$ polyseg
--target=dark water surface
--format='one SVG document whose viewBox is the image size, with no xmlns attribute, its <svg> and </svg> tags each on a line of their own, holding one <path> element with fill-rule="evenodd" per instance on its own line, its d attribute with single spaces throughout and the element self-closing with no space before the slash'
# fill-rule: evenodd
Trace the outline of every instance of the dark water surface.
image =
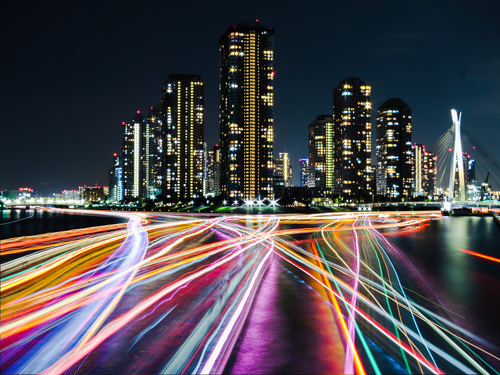
<svg viewBox="0 0 500 375">
<path fill-rule="evenodd" d="M 437 298 L 436 302 L 451 310 L 449 315 L 454 322 L 494 344 L 500 348 L 500 326 L 499 322 L 500 310 L 500 263 L 463 252 L 460 248 L 500 259 L 500 226 L 495 222 L 493 217 L 442 217 L 438 220 L 433 220 L 427 225 L 411 230 L 385 232 L 386 237 L 402 251 L 418 271 L 421 282 L 419 286 L 431 293 Z"/>
<path fill-rule="evenodd" d="M 408 289 L 408 293 L 412 298 L 432 310 L 438 310 L 448 319 L 491 344 L 482 346 L 495 355 L 500 347 L 500 326 L 498 322 L 500 311 L 500 263 L 466 253 L 459 249 L 469 250 L 500 259 L 500 226 L 490 217 L 439 217 L 424 225 L 402 229 L 387 230 L 383 233 L 402 255 L 403 263 L 397 267 L 403 279 L 415 288 L 415 293 Z M 328 314 L 331 310 L 326 301 L 290 271 L 284 271 L 275 258 L 262 282 L 242 333 L 225 373 L 343 373 L 342 347 L 336 347 L 335 342 L 340 342 L 338 335 L 331 328 L 336 325 Z M 383 373 L 405 373 L 404 369 L 396 363 L 379 347 L 371 343 L 373 351 L 378 352 L 377 361 Z M 498 368 L 498 363 L 491 365 Z"/>
<path fill-rule="evenodd" d="M 415 278 L 419 292 L 449 311 L 449 317 L 457 324 L 500 348 L 500 325 L 497 320 L 500 313 L 500 263 L 465 253 L 459 249 L 469 250 L 500 259 L 500 226 L 490 217 L 441 217 L 422 226 L 405 229 L 388 230 L 383 233 L 409 261 L 405 267 L 412 270 L 411 278 Z M 338 373 L 343 371 L 343 353 L 329 306 L 320 295 L 289 270 L 275 257 L 271 262 L 254 301 L 246 323 L 238 339 L 235 350 L 228 363 L 225 373 Z M 48 211 L 14 210 L 0 212 L 0 239 L 101 225 L 125 222 L 124 217 L 102 216 L 72 215 Z"/>
<path fill-rule="evenodd" d="M 116 216 L 93 216 L 84 211 L 80 214 L 68 214 L 47 210 L 33 209 L 29 210 L 21 209 L 9 210 L 0 211 L 0 240 L 9 238 L 40 234 L 95 226 L 127 222 L 127 219 Z"/>
</svg>

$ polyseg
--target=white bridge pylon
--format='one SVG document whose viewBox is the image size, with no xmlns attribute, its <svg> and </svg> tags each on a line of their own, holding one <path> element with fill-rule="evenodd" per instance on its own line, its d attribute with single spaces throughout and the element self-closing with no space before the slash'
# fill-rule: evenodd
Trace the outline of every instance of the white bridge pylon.
<svg viewBox="0 0 500 375">
<path fill-rule="evenodd" d="M 462 202 L 466 200 L 465 180 L 463 156 L 461 134 L 460 125 L 461 127 L 461 113 L 457 114 L 457 110 L 453 109 L 451 111 L 452 119 L 454 126 L 454 136 L 455 134 L 454 147 L 452 161 L 449 184 L 449 197 L 451 201 L 454 197 L 455 179 L 457 168 L 458 166 L 459 184 L 459 191 L 457 192 L 458 200 L 462 201 Z"/>
</svg>

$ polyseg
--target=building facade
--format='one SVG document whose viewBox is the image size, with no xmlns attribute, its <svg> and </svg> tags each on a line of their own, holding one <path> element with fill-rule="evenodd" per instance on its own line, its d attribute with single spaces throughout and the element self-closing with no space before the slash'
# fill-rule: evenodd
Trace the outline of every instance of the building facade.
<svg viewBox="0 0 500 375">
<path fill-rule="evenodd" d="M 415 143 L 412 147 L 414 163 L 413 182 L 414 180 L 414 190 L 413 194 L 416 196 L 423 196 L 432 198 L 436 193 L 437 155 L 426 150 L 424 145 Z"/>
<path fill-rule="evenodd" d="M 145 177 L 145 170 L 144 166 L 145 160 L 145 145 L 146 141 L 145 122 L 143 116 L 140 111 L 137 111 L 132 121 L 122 123 L 122 158 L 123 198 L 129 200 L 139 199 L 145 197 L 146 193 L 144 175 Z"/>
<path fill-rule="evenodd" d="M 115 178 L 119 180 L 121 175 L 122 186 L 121 191 L 117 191 L 117 200 L 155 199 L 157 195 L 161 194 L 163 179 L 163 124 L 162 115 L 160 109 L 151 107 L 149 114 L 145 118 L 141 112 L 137 111 L 132 121 L 128 122 L 122 122 L 122 150 L 121 157 L 115 161 Z M 121 166 L 121 173 L 116 168 L 116 162 L 119 162 Z"/>
<path fill-rule="evenodd" d="M 303 187 L 308 187 L 309 185 L 309 158 L 301 158 L 299 159 L 300 173 L 300 186 Z"/>
<path fill-rule="evenodd" d="M 320 189 L 333 188 L 333 117 L 329 115 L 320 115 L 313 120 L 310 124 L 308 130 L 309 177 L 308 182 L 308 187 L 315 187 Z"/>
<path fill-rule="evenodd" d="M 203 196 L 204 158 L 204 84 L 199 75 L 189 75 L 171 74 L 164 83 L 163 87 L 161 108 L 163 116 L 165 134 L 162 147 L 165 154 L 164 161 L 163 193 L 166 198 L 172 200 L 185 200 Z"/>
<path fill-rule="evenodd" d="M 117 153 L 113 153 L 113 166 L 110 170 L 109 179 L 109 183 L 110 193 L 109 200 L 115 202 L 122 202 L 124 197 L 123 192 L 123 170 L 122 166 L 121 157 Z"/>
<path fill-rule="evenodd" d="M 239 25 L 229 27 L 219 40 L 220 56 L 220 129 L 221 175 L 221 195 L 233 198 L 250 199 L 272 197 L 273 189 L 274 101 L 274 70 L 273 66 L 274 30 L 256 23 L 252 25 Z"/>
<path fill-rule="evenodd" d="M 217 143 L 212 149 L 206 151 L 205 156 L 205 161 L 206 165 L 205 170 L 205 196 L 220 196 L 220 148 Z"/>
<path fill-rule="evenodd" d="M 164 138 L 163 117 L 160 105 L 157 107 L 151 107 L 145 122 L 145 146 L 144 153 L 145 160 L 144 165 L 145 169 L 144 176 L 145 180 L 146 198 L 154 200 L 159 195 L 162 193 L 164 173 L 164 161 L 163 142 Z"/>
<path fill-rule="evenodd" d="M 85 202 L 85 203 L 89 204 L 96 203 L 101 203 L 105 201 L 106 197 L 105 188 L 104 188 L 100 186 L 96 186 L 92 187 L 86 187 L 84 188 L 82 197 Z"/>
<path fill-rule="evenodd" d="M 413 153 L 411 140 L 412 136 L 412 128 L 411 109 L 405 102 L 398 98 L 393 98 L 384 102 L 377 111 L 376 118 L 376 156 L 377 160 L 376 169 L 376 188 L 377 194 L 385 196 L 392 200 L 407 200 L 412 196 L 413 178 Z"/>
<path fill-rule="evenodd" d="M 274 184 L 279 186 L 286 187 L 290 187 L 293 185 L 292 180 L 292 165 L 288 153 L 279 153 L 278 157 L 275 161 Z"/>
<path fill-rule="evenodd" d="M 464 171 L 466 183 L 471 181 L 476 180 L 475 166 L 476 164 L 475 159 L 469 153 L 465 152 L 463 152 Z"/>
<path fill-rule="evenodd" d="M 333 92 L 333 115 L 334 119 L 333 136 L 334 141 L 333 160 L 334 169 L 333 176 L 333 185 L 334 193 L 342 195 L 347 201 L 371 200 L 375 189 L 371 158 L 371 87 L 358 78 L 351 77 L 340 82 Z"/>
</svg>

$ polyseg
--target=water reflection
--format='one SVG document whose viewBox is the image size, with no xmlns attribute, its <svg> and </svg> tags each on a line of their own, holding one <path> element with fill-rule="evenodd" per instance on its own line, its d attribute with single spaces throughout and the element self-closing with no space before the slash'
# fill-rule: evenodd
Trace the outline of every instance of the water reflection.
<svg viewBox="0 0 500 375">
<path fill-rule="evenodd" d="M 344 213 L 319 215 L 230 215 L 221 217 L 196 215 L 142 214 L 147 220 L 140 221 L 148 235 L 139 228 L 139 217 L 133 216 L 127 232 L 123 224 L 104 228 L 98 233 L 96 227 L 5 241 L 2 255 L 21 254 L 22 258 L 3 264 L 2 275 L 2 369 L 14 370 L 39 366 L 35 356 L 55 346 L 44 341 L 45 334 L 67 324 L 73 331 L 77 328 L 72 319 L 83 311 L 82 330 L 89 324 L 97 329 L 74 344 L 67 335 L 66 355 L 59 361 L 42 366 L 53 372 L 116 373 L 240 372 L 364 373 L 364 368 L 374 373 L 428 371 L 471 372 L 483 368 L 477 357 L 469 358 L 460 351 L 472 342 L 487 346 L 479 337 L 486 333 L 499 338 L 495 320 L 498 309 L 498 264 L 458 250 L 464 247 L 477 251 L 479 243 L 485 251 L 491 251 L 497 237 L 486 218 L 436 218 L 430 214 L 394 213 L 385 215 Z M 39 217 L 52 222 L 51 212 Z M 34 352 L 30 346 L 34 341 L 41 347 Z M 83 310 L 97 305 L 93 315 Z M 226 363 L 232 349 L 236 348 L 227 368 Z M 142 240 L 133 241 L 139 233 L 144 233 Z M 484 233 L 494 234 L 486 240 Z"/>
<path fill-rule="evenodd" d="M 497 321 L 497 314 L 500 309 L 500 264 L 465 253 L 458 249 L 465 249 L 496 257 L 500 257 L 500 227 L 494 221 L 492 217 L 443 217 L 439 220 L 434 220 L 421 231 L 407 232 L 389 232 L 385 235 L 402 250 L 419 269 L 433 293 L 459 316 L 466 316 L 467 319 L 457 318 L 457 315 L 452 315 L 457 323 L 499 345 L 500 345 L 500 331 Z"/>
</svg>

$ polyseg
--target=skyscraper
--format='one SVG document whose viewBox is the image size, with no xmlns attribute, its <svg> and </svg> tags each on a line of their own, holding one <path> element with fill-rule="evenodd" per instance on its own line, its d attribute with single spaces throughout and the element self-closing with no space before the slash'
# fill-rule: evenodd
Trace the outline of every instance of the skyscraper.
<svg viewBox="0 0 500 375">
<path fill-rule="evenodd" d="M 301 158 L 299 159 L 300 173 L 300 186 L 303 187 L 308 187 L 309 185 L 309 158 Z"/>
<path fill-rule="evenodd" d="M 151 107 L 145 122 L 145 162 L 145 171 L 146 197 L 150 199 L 155 199 L 156 196 L 162 194 L 163 182 L 163 166 L 164 162 L 163 143 L 164 136 L 163 127 L 163 117 L 161 107 Z"/>
<path fill-rule="evenodd" d="M 464 158 L 463 156 L 464 163 L 465 179 L 467 183 L 476 179 L 475 174 L 475 159 L 470 156 L 472 155 L 464 151 Z"/>
<path fill-rule="evenodd" d="M 421 144 L 415 143 L 412 148 L 414 155 L 414 167 L 413 171 L 414 189 L 414 195 L 419 196 L 424 195 L 422 174 L 423 170 L 423 155 L 426 147 Z"/>
<path fill-rule="evenodd" d="M 347 200 L 370 200 L 373 193 L 374 185 L 371 161 L 371 104 L 370 100 L 371 92 L 371 87 L 358 78 L 351 77 L 340 82 L 333 92 L 333 108 L 334 126 L 333 130 L 334 146 L 334 171 L 333 175 L 334 193 L 342 195 Z"/>
<path fill-rule="evenodd" d="M 220 149 L 217 143 L 212 149 L 207 151 L 205 157 L 206 165 L 205 176 L 205 196 L 216 196 L 220 195 Z"/>
<path fill-rule="evenodd" d="M 431 152 L 424 151 L 423 160 L 423 167 L 422 176 L 423 178 L 422 187 L 424 191 L 427 196 L 432 197 L 435 195 L 436 187 L 437 162 L 437 155 Z"/>
<path fill-rule="evenodd" d="M 289 158 L 288 153 L 279 153 L 279 157 L 275 161 L 274 184 L 284 187 L 292 187 L 292 166 Z"/>
<path fill-rule="evenodd" d="M 412 179 L 413 155 L 411 140 L 412 131 L 411 108 L 402 100 L 398 98 L 393 98 L 384 102 L 377 111 L 376 118 L 377 129 L 376 138 L 376 155 L 377 159 L 376 174 L 376 180 L 377 194 L 383 195 L 393 199 L 399 200 L 408 199 L 411 195 L 413 183 Z"/>
<path fill-rule="evenodd" d="M 164 83 L 162 101 L 161 105 L 164 118 L 165 135 L 163 148 L 165 153 L 164 180 L 164 187 L 163 192 L 166 198 L 172 200 L 197 198 L 203 196 L 204 154 L 204 85 L 199 75 L 191 75 L 171 74 Z"/>
<path fill-rule="evenodd" d="M 123 200 L 123 170 L 121 161 L 121 157 L 115 152 L 113 155 L 113 166 L 110 170 L 109 179 L 109 184 L 110 194 L 109 199 L 110 201 L 119 202 Z"/>
<path fill-rule="evenodd" d="M 273 97 L 274 87 L 273 49 L 274 30 L 256 23 L 251 25 L 230 26 L 219 40 L 220 56 L 220 113 L 221 193 L 227 197 L 249 199 L 272 197 L 273 187 L 273 141 L 274 101 Z"/>
<path fill-rule="evenodd" d="M 159 109 L 151 107 L 151 109 L 145 120 L 141 112 L 137 111 L 132 122 L 123 122 L 122 137 L 122 150 L 121 159 L 123 186 L 123 198 L 128 199 L 154 199 L 156 195 L 161 193 L 163 174 L 163 144 L 162 135 L 163 129 L 161 113 Z"/>
<path fill-rule="evenodd" d="M 123 195 L 124 199 L 136 199 L 145 197 L 145 168 L 143 164 L 145 160 L 144 154 L 145 148 L 145 124 L 143 116 L 138 110 L 131 122 L 123 122 L 122 137 L 122 156 L 123 178 Z"/>
<path fill-rule="evenodd" d="M 434 154 L 426 150 L 424 145 L 415 143 L 412 147 L 414 163 L 413 173 L 414 193 L 415 196 L 426 196 L 433 197 L 435 193 L 436 185 L 437 161 L 437 156 Z"/>
<path fill-rule="evenodd" d="M 333 179 L 333 117 L 329 115 L 320 115 L 313 120 L 309 125 L 308 134 L 309 173 L 309 186 L 323 189 L 332 187 Z"/>
</svg>

